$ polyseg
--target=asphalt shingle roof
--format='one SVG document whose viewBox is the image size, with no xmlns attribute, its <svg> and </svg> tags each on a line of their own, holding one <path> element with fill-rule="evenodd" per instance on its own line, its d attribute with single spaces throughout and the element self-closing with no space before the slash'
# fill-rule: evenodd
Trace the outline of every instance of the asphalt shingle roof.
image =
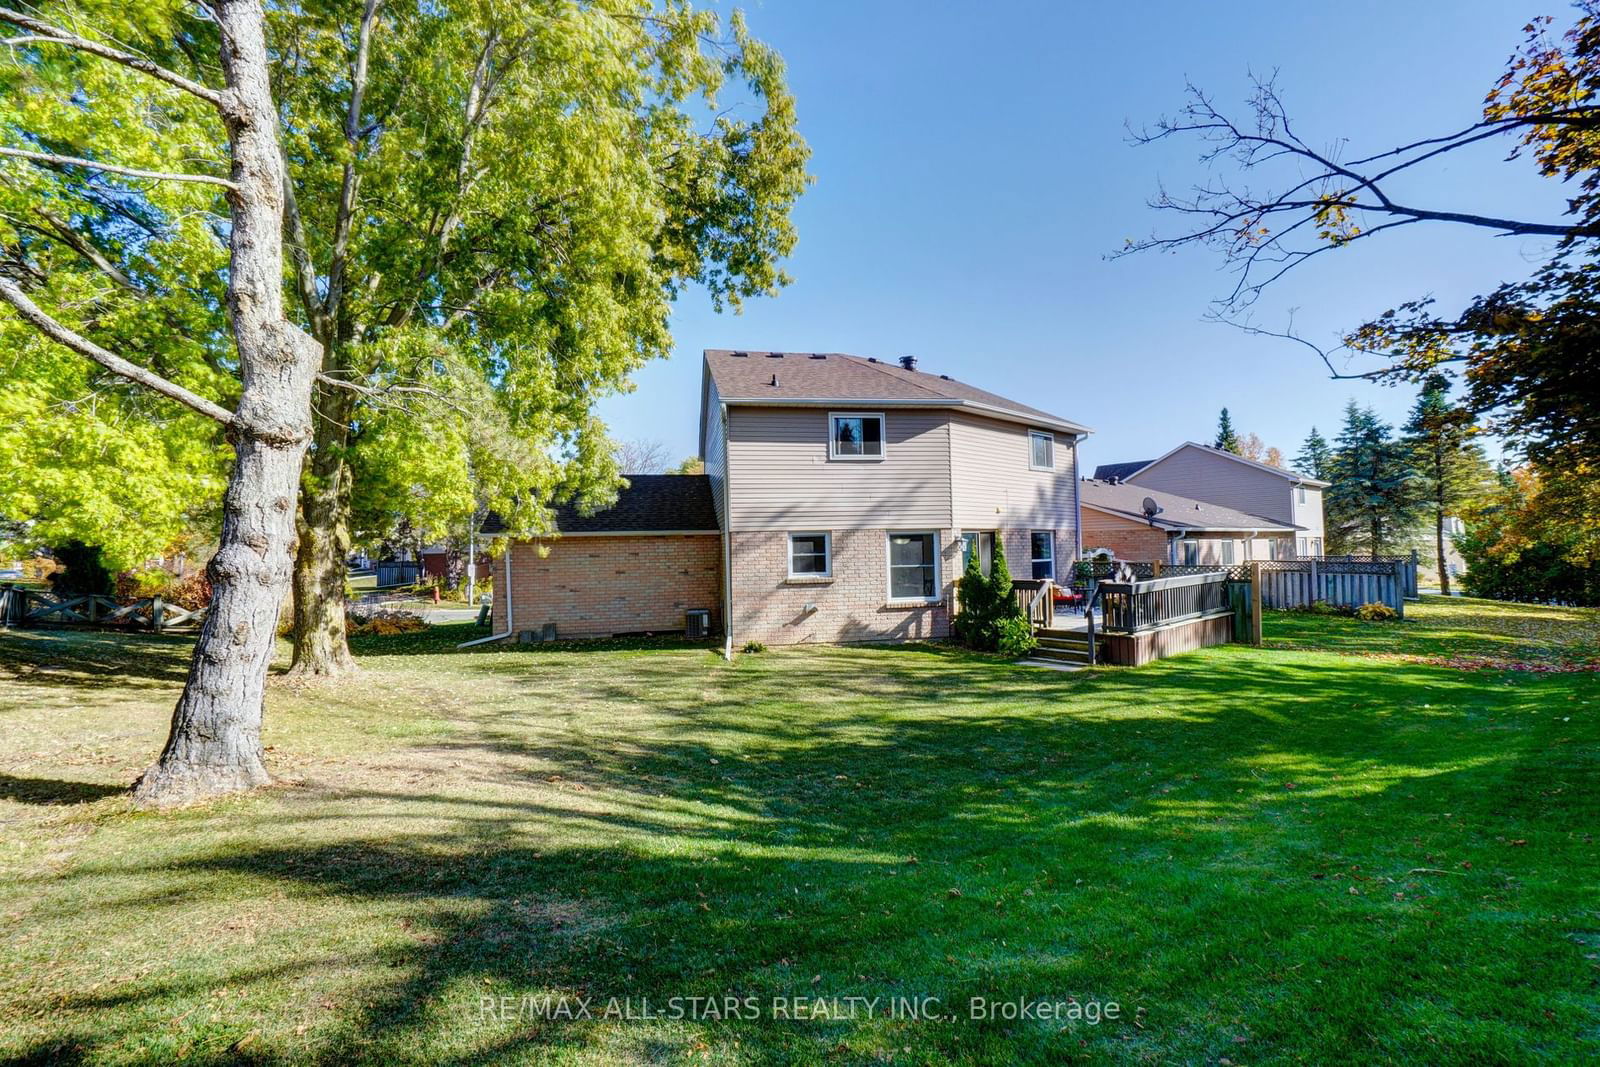
<svg viewBox="0 0 1600 1067">
<path fill-rule="evenodd" d="M 726 402 L 795 403 L 843 401 L 896 401 L 907 403 L 925 402 L 930 406 L 980 405 L 1019 417 L 1087 434 L 1088 428 L 1064 418 L 975 387 L 940 374 L 905 369 L 897 363 L 839 353 L 777 352 L 750 350 L 709 349 L 705 351 L 706 366 L 721 398 Z"/>
<path fill-rule="evenodd" d="M 1162 510 L 1154 520 L 1157 526 L 1180 530 L 1211 530 L 1287 532 L 1304 528 L 1273 519 L 1246 513 L 1219 505 L 1195 500 L 1129 483 L 1114 484 L 1096 479 L 1084 479 L 1080 486 L 1080 499 L 1084 506 L 1144 521 L 1143 501 L 1146 496 L 1152 498 Z"/>
<path fill-rule="evenodd" d="M 616 503 L 611 508 L 588 515 L 581 514 L 574 503 L 556 505 L 554 519 L 555 529 L 561 534 L 581 534 L 661 532 L 714 532 L 718 531 L 709 477 L 703 475 L 626 475 L 629 485 L 619 490 Z M 479 529 L 485 534 L 501 534 L 507 531 L 500 515 L 490 512 Z"/>
</svg>

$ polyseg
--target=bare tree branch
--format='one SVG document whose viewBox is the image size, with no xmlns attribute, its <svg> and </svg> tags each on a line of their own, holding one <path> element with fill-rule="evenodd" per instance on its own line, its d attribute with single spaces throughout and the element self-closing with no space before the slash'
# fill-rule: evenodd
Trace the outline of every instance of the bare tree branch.
<svg viewBox="0 0 1600 1067">
<path fill-rule="evenodd" d="M 42 165 L 82 167 L 135 178 L 209 184 L 217 185 L 234 192 L 238 191 L 238 185 L 231 180 L 208 175 L 153 171 L 131 168 L 84 158 L 37 152 L 7 147 L 0 147 L 0 157 L 12 157 Z"/>
<path fill-rule="evenodd" d="M 0 297 L 16 309 L 20 316 L 45 335 L 104 367 L 111 372 L 189 407 L 195 411 L 228 426 L 233 426 L 236 417 L 234 413 L 142 367 L 136 365 L 102 348 L 54 319 L 33 303 L 14 281 L 0 275 Z"/>
<path fill-rule="evenodd" d="M 1260 191 L 1213 176 L 1184 196 L 1160 190 L 1150 206 L 1190 220 L 1190 225 L 1176 234 L 1131 241 L 1111 258 L 1142 251 L 1171 250 L 1196 243 L 1218 248 L 1240 276 L 1231 293 L 1216 301 L 1221 308 L 1237 310 L 1255 301 L 1264 288 L 1309 258 L 1398 227 L 1423 222 L 1442 222 L 1488 229 L 1503 235 L 1548 237 L 1566 240 L 1600 238 L 1600 222 L 1582 218 L 1566 222 L 1547 222 L 1466 211 L 1441 210 L 1399 201 L 1383 183 L 1395 176 L 1482 141 L 1542 125 L 1600 128 L 1600 105 L 1581 105 L 1478 122 L 1443 136 L 1424 138 L 1348 162 L 1340 160 L 1342 141 L 1327 149 L 1315 148 L 1297 134 L 1271 77 L 1254 79 L 1250 103 L 1252 123 L 1238 123 L 1224 115 L 1201 89 L 1188 84 L 1189 102 L 1178 115 L 1130 136 L 1137 145 L 1183 136 L 1197 137 L 1203 145 L 1200 160 L 1209 166 L 1228 158 L 1246 177 L 1261 173 L 1283 178 L 1279 185 Z"/>
<path fill-rule="evenodd" d="M 19 43 L 55 42 L 118 63 L 167 83 L 210 103 L 220 110 L 227 110 L 231 97 L 227 92 L 216 90 L 171 71 L 150 60 L 77 35 L 52 24 L 8 8 L 0 8 L 0 22 L 11 24 L 30 32 L 33 36 L 13 40 Z"/>
</svg>

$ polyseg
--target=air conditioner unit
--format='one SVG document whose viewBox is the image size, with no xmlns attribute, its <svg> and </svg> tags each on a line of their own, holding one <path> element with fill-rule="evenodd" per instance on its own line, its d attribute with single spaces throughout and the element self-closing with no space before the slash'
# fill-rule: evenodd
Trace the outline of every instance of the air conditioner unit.
<svg viewBox="0 0 1600 1067">
<path fill-rule="evenodd" d="M 691 639 L 703 639 L 710 636 L 710 611 L 704 609 L 686 610 L 685 617 L 685 635 Z"/>
</svg>

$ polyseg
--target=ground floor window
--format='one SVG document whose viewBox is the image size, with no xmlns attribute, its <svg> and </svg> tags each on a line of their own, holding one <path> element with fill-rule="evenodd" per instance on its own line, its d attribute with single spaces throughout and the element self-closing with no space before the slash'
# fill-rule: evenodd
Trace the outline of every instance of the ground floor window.
<svg viewBox="0 0 1600 1067">
<path fill-rule="evenodd" d="M 1235 545 L 1232 539 L 1227 539 L 1220 542 L 1221 550 L 1221 563 L 1225 565 L 1232 565 L 1235 561 Z"/>
<path fill-rule="evenodd" d="M 831 577 L 831 535 L 826 532 L 805 533 L 790 533 L 789 538 L 789 577 Z"/>
<path fill-rule="evenodd" d="M 976 556 L 982 575 L 990 576 L 992 567 L 995 533 L 991 531 L 973 531 L 963 534 L 963 553 L 962 560 L 963 570 Z"/>
<path fill-rule="evenodd" d="M 1309 555 L 1309 539 L 1304 537 L 1297 538 L 1297 554 L 1302 557 Z"/>
<path fill-rule="evenodd" d="M 1186 540 L 1182 542 L 1182 563 L 1185 565 L 1197 565 L 1199 562 L 1199 544 L 1192 540 Z"/>
<path fill-rule="evenodd" d="M 1311 540 L 1312 550 L 1312 555 L 1321 557 L 1323 549 L 1323 543 L 1321 538 L 1314 538 Z"/>
<path fill-rule="evenodd" d="M 1031 531 L 1031 553 L 1032 575 L 1033 579 L 1054 579 L 1054 531 Z"/>
<path fill-rule="evenodd" d="M 938 540 L 935 532 L 912 532 L 908 533 L 889 533 L 888 540 L 889 597 L 892 600 L 934 600 L 939 598 L 938 558 Z"/>
</svg>

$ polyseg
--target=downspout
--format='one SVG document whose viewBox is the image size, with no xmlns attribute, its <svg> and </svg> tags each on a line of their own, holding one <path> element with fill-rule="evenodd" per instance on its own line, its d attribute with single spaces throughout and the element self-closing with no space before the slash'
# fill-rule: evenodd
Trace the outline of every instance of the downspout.
<svg viewBox="0 0 1600 1067">
<path fill-rule="evenodd" d="M 728 444 L 727 403 L 719 402 L 719 417 L 721 421 L 723 456 L 723 487 L 722 530 L 724 573 L 723 615 L 725 636 L 724 659 L 731 663 L 733 643 L 732 623 L 733 619 L 731 573 L 731 513 L 730 509 L 731 493 L 729 487 L 731 472 L 730 450 Z"/>
<path fill-rule="evenodd" d="M 1080 438 L 1074 437 L 1072 447 L 1072 456 L 1075 516 L 1074 521 L 1074 553 L 1073 560 L 1074 564 L 1082 558 L 1081 516 L 1081 480 L 1078 459 L 1078 446 Z"/>
<path fill-rule="evenodd" d="M 504 595 L 506 610 L 506 631 L 458 644 L 457 650 L 485 643 L 506 639 L 514 633 L 513 618 L 513 600 L 511 591 L 512 567 L 511 560 L 513 543 L 508 536 L 505 553 L 505 586 Z"/>
</svg>

